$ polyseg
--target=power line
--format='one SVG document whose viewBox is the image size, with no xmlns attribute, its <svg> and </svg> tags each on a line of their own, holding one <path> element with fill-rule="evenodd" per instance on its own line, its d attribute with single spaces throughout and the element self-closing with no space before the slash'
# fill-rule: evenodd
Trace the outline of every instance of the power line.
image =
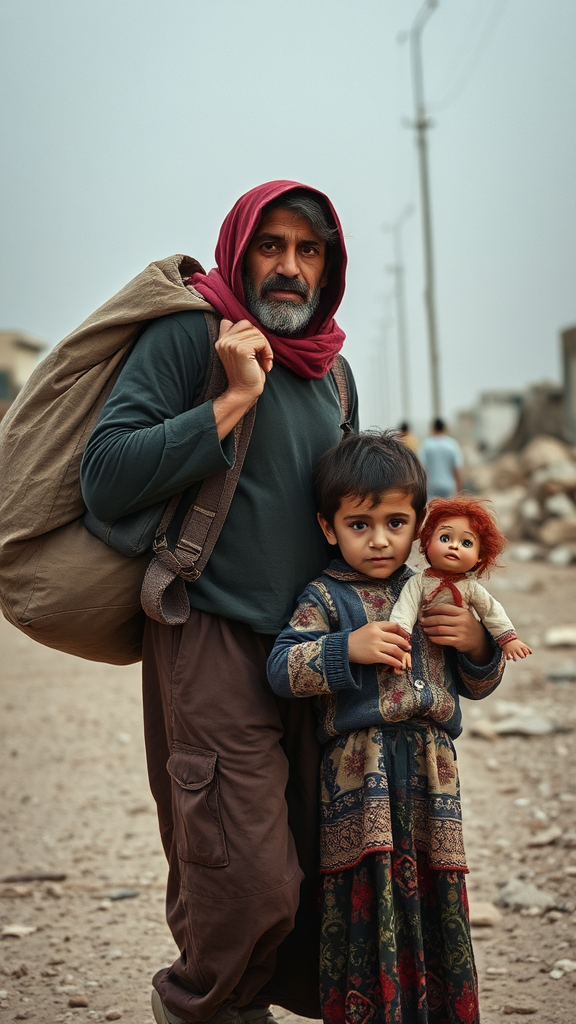
<svg viewBox="0 0 576 1024">
<path fill-rule="evenodd" d="M 503 14 L 507 0 L 496 0 L 482 32 L 473 48 L 467 61 L 458 75 L 454 83 L 448 90 L 440 101 L 436 103 L 429 103 L 429 107 L 432 112 L 436 113 L 445 109 L 461 95 L 474 73 Z"/>
</svg>

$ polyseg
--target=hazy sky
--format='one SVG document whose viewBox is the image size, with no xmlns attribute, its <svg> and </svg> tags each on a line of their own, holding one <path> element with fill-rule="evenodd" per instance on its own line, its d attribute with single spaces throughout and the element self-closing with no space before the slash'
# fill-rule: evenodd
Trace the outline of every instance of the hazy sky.
<svg viewBox="0 0 576 1024">
<path fill-rule="evenodd" d="M 411 204 L 415 206 L 403 229 L 413 419 L 424 425 L 430 414 L 430 388 L 424 308 L 421 217 L 414 134 L 408 124 L 413 112 L 408 44 L 397 41 L 421 7 L 421 0 L 207 0 L 5 0 L 0 9 L 0 65 L 3 127 L 1 283 L 0 329 L 22 329 L 53 344 L 151 261 L 181 251 L 212 267 L 217 230 L 239 194 L 267 179 L 292 177 L 329 193 L 344 223 L 350 260 L 347 291 L 338 319 L 348 335 L 344 350 L 359 380 L 363 425 L 397 425 L 400 413 L 390 236 L 383 228 Z M 446 416 L 473 403 L 479 391 L 560 379 L 559 329 L 576 323 L 576 5 L 573 0 L 441 0 L 422 36 L 427 104 L 436 124 L 429 137 L 442 389 Z"/>
</svg>

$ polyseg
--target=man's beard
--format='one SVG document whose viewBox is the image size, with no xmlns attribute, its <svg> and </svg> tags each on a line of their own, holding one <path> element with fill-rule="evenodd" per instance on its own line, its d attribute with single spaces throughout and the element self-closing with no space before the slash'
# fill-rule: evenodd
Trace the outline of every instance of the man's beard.
<svg viewBox="0 0 576 1024">
<path fill-rule="evenodd" d="M 263 283 L 259 294 L 248 274 L 244 270 L 242 277 L 247 308 L 267 330 L 280 335 L 296 335 L 308 326 L 318 307 L 320 300 L 320 285 L 311 294 L 303 282 L 291 280 L 278 274 L 266 279 Z M 304 302 L 295 302 L 289 299 L 283 301 L 267 297 L 268 292 L 284 290 L 305 296 Z"/>
</svg>

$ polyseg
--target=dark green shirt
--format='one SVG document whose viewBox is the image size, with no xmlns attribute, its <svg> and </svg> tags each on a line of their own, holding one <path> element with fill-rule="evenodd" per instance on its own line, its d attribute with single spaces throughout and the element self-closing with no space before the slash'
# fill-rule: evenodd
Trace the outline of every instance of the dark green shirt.
<svg viewBox="0 0 576 1024">
<path fill-rule="evenodd" d="M 191 606 L 246 623 L 259 632 L 275 634 L 284 626 L 303 587 L 320 573 L 332 556 L 317 523 L 311 471 L 320 455 L 340 438 L 341 411 L 336 386 L 331 374 L 319 380 L 306 380 L 275 363 L 257 405 L 254 428 L 239 481 L 226 521 L 201 579 L 187 585 Z M 219 442 L 211 401 L 192 408 L 201 393 L 209 369 L 210 351 L 205 319 L 201 312 L 183 312 L 155 320 L 147 327 L 132 350 L 105 405 L 84 453 L 81 474 L 83 496 L 89 510 L 101 520 L 111 521 L 184 490 L 187 498 L 181 503 L 182 517 L 205 476 L 227 469 L 233 456 L 230 437 Z M 357 399 L 352 377 L 347 366 L 351 404 L 350 421 L 357 427 Z"/>
</svg>

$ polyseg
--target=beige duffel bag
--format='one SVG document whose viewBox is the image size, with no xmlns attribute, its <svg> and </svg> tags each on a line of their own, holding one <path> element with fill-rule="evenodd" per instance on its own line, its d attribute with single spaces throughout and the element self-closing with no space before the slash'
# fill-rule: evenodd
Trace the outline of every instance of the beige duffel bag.
<svg viewBox="0 0 576 1024">
<path fill-rule="evenodd" d="M 83 526 L 84 507 L 79 482 L 79 469 L 84 447 L 117 375 L 123 356 L 149 320 L 185 309 L 212 311 L 212 307 L 184 282 L 202 267 L 190 257 L 177 255 L 151 264 L 52 350 L 31 376 L 0 425 L 0 604 L 7 619 L 39 643 L 88 659 L 124 665 L 140 660 L 143 619 L 139 590 L 151 556 L 128 558 L 94 538 Z"/>
</svg>

